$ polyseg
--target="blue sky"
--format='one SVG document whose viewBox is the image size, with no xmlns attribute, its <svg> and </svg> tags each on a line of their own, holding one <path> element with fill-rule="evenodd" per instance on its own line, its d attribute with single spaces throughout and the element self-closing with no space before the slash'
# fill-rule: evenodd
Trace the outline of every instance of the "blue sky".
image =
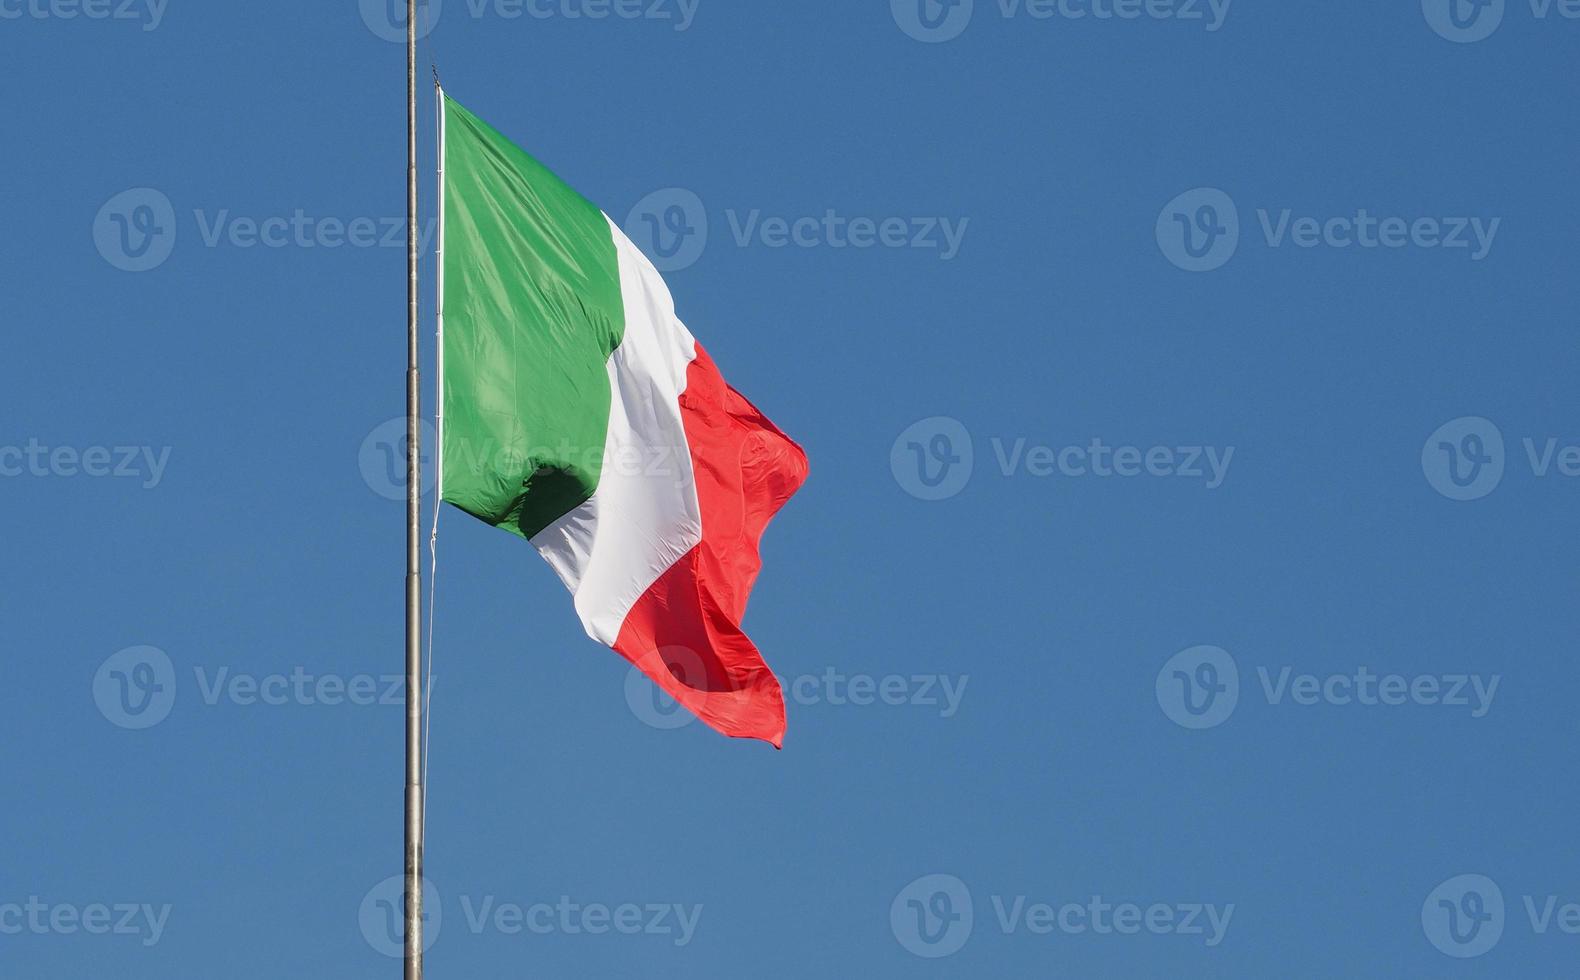
<svg viewBox="0 0 1580 980">
<path fill-rule="evenodd" d="M 771 528 L 747 626 L 790 692 L 786 750 L 726 740 L 682 719 L 581 630 L 567 595 L 528 546 L 452 512 L 442 525 L 427 858 L 438 911 L 428 969 L 436 977 L 1555 976 L 1571 967 L 1580 938 L 1580 846 L 1573 835 L 1580 439 L 1576 376 L 1575 12 L 1560 1 L 1291 4 L 1170 0 L 685 2 L 445 0 L 421 45 L 452 94 L 601 204 L 665 267 L 682 316 L 733 382 L 810 452 L 813 477 Z M 11 674 L 0 695 L 12 801 L 0 816 L 0 974 L 18 977 L 389 977 L 387 905 L 401 853 L 402 517 L 389 422 L 404 410 L 404 65 L 384 3 L 199 4 L 188 0 L 0 0 L 8 143 L 3 252 L 9 352 L 0 362 L 4 633 Z M 421 109 L 424 172 L 434 154 L 427 84 Z"/>
</svg>

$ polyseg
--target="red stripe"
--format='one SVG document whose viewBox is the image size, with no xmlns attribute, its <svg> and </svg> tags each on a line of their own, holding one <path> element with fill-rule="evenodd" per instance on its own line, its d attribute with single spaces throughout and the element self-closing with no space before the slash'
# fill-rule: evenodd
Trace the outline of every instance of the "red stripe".
<svg viewBox="0 0 1580 980">
<path fill-rule="evenodd" d="M 679 398 L 702 516 L 702 541 L 666 571 L 635 604 L 622 626 L 615 648 L 669 694 L 719 732 L 729 736 L 761 739 L 781 748 L 785 729 L 785 708 L 779 683 L 739 624 L 761 563 L 758 547 L 764 528 L 808 477 L 806 453 L 725 381 L 700 344 L 688 369 L 686 390 Z"/>
</svg>

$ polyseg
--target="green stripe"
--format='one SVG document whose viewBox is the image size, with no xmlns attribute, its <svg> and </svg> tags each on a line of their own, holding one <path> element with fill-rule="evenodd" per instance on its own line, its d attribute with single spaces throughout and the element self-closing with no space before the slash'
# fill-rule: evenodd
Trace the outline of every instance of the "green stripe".
<svg viewBox="0 0 1580 980">
<path fill-rule="evenodd" d="M 534 159 L 453 100 L 444 97 L 445 138 L 443 499 L 484 521 L 529 538 L 590 498 L 598 486 L 611 400 L 606 363 L 623 338 L 624 324 L 617 255 L 604 214 Z"/>
</svg>

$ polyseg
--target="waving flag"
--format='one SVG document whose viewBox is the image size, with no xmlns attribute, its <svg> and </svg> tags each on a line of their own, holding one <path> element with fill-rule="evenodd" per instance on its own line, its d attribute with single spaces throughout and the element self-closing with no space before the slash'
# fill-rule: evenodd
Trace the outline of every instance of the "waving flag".
<svg viewBox="0 0 1580 980">
<path fill-rule="evenodd" d="M 758 543 L 765 526 L 807 477 L 803 450 L 730 386 L 679 318 L 663 278 L 616 224 L 557 177 L 459 104 L 441 94 L 442 217 L 440 494 L 445 502 L 529 540 L 565 583 L 588 635 L 618 651 L 685 707 L 726 736 L 757 738 L 781 747 L 786 721 L 780 686 L 739 624 L 760 565 Z"/>
</svg>

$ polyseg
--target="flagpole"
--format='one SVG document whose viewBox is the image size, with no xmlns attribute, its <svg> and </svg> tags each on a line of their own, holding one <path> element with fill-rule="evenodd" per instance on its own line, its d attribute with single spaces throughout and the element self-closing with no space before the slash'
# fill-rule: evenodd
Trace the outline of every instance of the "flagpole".
<svg viewBox="0 0 1580 980">
<path fill-rule="evenodd" d="M 423 974 L 422 931 L 422 796 L 421 735 L 422 725 L 420 567 L 419 561 L 420 481 L 420 397 L 418 363 L 418 255 L 416 89 L 417 0 L 407 0 L 407 158 L 408 292 L 407 355 L 407 564 L 406 587 L 406 735 L 404 980 L 421 980 Z"/>
</svg>

